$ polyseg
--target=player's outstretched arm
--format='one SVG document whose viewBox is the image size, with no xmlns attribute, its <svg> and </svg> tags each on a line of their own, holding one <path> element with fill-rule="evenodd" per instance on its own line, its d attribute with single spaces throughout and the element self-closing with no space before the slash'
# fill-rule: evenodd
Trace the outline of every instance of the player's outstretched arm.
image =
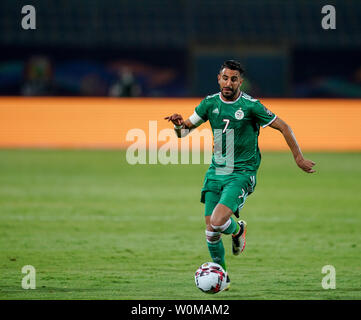
<svg viewBox="0 0 361 320">
<path fill-rule="evenodd" d="M 304 172 L 312 173 L 316 171 L 312 168 L 315 164 L 316 163 L 310 160 L 304 159 L 303 155 L 295 137 L 292 130 L 282 119 L 278 118 L 276 118 L 276 120 L 271 123 L 270 126 L 271 127 L 275 129 L 280 131 L 283 135 L 289 147 L 293 154 L 296 163 Z"/>
<path fill-rule="evenodd" d="M 165 117 L 164 119 L 170 121 L 174 124 L 174 129 L 176 133 L 179 138 L 185 137 L 190 131 L 196 127 L 192 122 L 188 119 L 184 121 L 182 116 L 179 114 L 174 113 L 173 115 Z"/>
</svg>

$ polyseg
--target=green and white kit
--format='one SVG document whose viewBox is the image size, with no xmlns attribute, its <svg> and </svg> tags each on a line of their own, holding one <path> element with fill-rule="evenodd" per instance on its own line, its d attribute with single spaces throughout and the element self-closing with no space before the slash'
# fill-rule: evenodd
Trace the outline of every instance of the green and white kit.
<svg viewBox="0 0 361 320">
<path fill-rule="evenodd" d="M 197 126 L 204 122 L 209 121 L 211 126 L 214 138 L 214 148 L 212 158 L 212 162 L 205 176 L 203 187 L 201 193 L 201 202 L 205 203 L 205 215 L 211 215 L 214 207 L 217 203 L 221 203 L 225 205 L 238 215 L 238 210 L 243 207 L 246 197 L 253 192 L 256 185 L 256 174 L 260 164 L 261 156 L 258 145 L 258 139 L 260 127 L 267 127 L 278 117 L 257 100 L 242 92 L 236 101 L 227 101 L 223 100 L 220 93 L 208 96 L 196 107 L 193 115 L 189 118 L 192 123 Z"/>
</svg>

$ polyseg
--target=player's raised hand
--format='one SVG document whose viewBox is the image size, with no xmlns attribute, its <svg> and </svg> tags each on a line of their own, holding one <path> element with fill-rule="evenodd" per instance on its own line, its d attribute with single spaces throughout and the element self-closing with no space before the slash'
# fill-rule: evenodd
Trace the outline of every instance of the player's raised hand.
<svg viewBox="0 0 361 320">
<path fill-rule="evenodd" d="M 299 167 L 304 171 L 308 173 L 313 173 L 317 171 L 313 169 L 313 167 L 316 163 L 310 160 L 309 160 L 302 158 L 296 161 L 296 162 Z"/>
<path fill-rule="evenodd" d="M 184 122 L 183 117 L 179 114 L 176 113 L 170 116 L 165 117 L 164 119 L 172 122 L 174 124 L 179 126 L 184 124 Z"/>
</svg>

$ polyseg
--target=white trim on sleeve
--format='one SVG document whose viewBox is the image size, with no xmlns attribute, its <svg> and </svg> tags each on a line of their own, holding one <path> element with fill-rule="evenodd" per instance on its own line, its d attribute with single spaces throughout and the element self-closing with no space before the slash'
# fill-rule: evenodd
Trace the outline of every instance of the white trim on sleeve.
<svg viewBox="0 0 361 320">
<path fill-rule="evenodd" d="M 204 123 L 204 121 L 195 111 L 189 118 L 190 122 L 195 126 L 197 127 L 203 123 Z"/>
<path fill-rule="evenodd" d="M 276 114 L 275 116 L 271 121 L 266 124 L 261 127 L 264 128 L 268 126 L 276 120 L 277 116 Z"/>
</svg>

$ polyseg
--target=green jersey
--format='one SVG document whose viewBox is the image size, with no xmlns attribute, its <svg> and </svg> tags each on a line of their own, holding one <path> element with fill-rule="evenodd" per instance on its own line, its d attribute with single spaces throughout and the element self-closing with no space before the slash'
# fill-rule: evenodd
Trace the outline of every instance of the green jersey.
<svg viewBox="0 0 361 320">
<path fill-rule="evenodd" d="M 214 141 L 212 161 L 210 169 L 224 168 L 230 165 L 233 171 L 247 171 L 256 172 L 260 164 L 261 156 L 258 145 L 258 139 L 260 126 L 265 127 L 272 123 L 276 119 L 276 115 L 269 110 L 257 100 L 242 92 L 236 101 L 227 101 L 223 100 L 220 93 L 208 96 L 195 108 L 195 112 L 190 118 L 191 122 L 197 125 L 203 122 L 209 121 L 212 129 Z"/>
</svg>

